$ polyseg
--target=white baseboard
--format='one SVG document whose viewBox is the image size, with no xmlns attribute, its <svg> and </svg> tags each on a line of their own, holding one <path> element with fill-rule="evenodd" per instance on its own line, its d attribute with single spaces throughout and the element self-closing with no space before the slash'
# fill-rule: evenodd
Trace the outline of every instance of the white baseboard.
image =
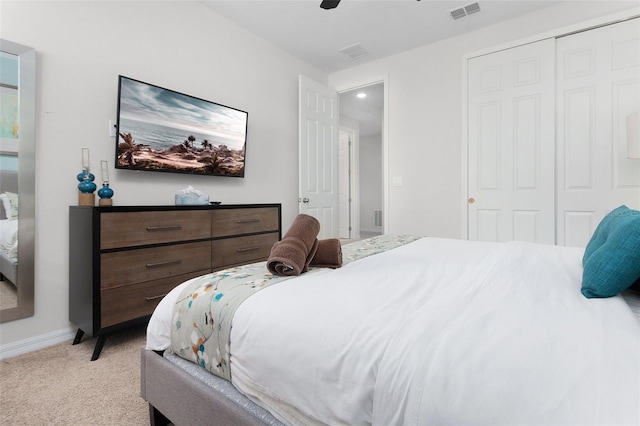
<svg viewBox="0 0 640 426">
<path fill-rule="evenodd" d="M 50 346 L 59 343 L 71 340 L 75 337 L 75 332 L 70 328 L 68 328 L 36 336 L 23 340 L 2 345 L 0 345 L 0 360 L 30 352 Z"/>
</svg>

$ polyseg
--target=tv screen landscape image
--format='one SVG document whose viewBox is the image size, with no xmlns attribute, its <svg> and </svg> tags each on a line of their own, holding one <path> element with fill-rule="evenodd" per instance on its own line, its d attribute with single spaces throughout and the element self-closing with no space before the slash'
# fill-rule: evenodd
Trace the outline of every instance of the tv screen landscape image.
<svg viewBox="0 0 640 426">
<path fill-rule="evenodd" d="M 119 75 L 116 151 L 115 168 L 124 169 L 238 177 L 244 177 L 248 113 L 240 110 Z"/>
</svg>

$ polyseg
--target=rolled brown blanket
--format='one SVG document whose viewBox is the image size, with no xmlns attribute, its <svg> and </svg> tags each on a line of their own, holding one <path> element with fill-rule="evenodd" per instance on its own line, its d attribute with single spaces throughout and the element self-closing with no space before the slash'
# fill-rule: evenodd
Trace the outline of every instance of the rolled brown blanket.
<svg viewBox="0 0 640 426">
<path fill-rule="evenodd" d="M 320 228 L 320 224 L 317 219 L 309 215 L 303 214 L 299 214 L 294 221 L 282 240 L 273 245 L 267 263 L 267 269 L 273 274 L 281 276 L 287 276 L 298 275 L 307 271 L 309 264 L 314 256 L 317 248 L 318 242 L 317 238 Z"/>
<path fill-rule="evenodd" d="M 325 268 L 340 268 L 342 265 L 342 253 L 340 240 L 335 238 L 329 239 L 319 240 L 317 249 L 314 256 L 309 265 L 310 266 Z"/>
</svg>

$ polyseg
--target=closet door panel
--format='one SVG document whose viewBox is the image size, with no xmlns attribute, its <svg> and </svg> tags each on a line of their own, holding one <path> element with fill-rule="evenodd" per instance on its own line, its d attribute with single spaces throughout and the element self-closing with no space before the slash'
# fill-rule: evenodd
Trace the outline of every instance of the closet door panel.
<svg viewBox="0 0 640 426">
<path fill-rule="evenodd" d="M 638 197 L 640 197 L 640 161 L 636 159 L 632 160 L 627 158 L 626 125 L 626 117 L 633 112 L 635 104 L 635 111 L 640 110 L 639 102 L 640 100 L 640 82 L 637 75 L 636 78 L 625 81 L 614 82 L 612 103 L 613 107 L 612 119 L 614 120 L 613 129 L 614 138 L 612 139 L 616 142 L 613 146 L 613 168 L 612 172 L 613 188 L 617 190 L 623 190 L 628 189 L 638 191 Z M 635 69 L 639 69 L 638 63 Z M 636 58 L 640 55 L 636 54 Z"/>
<path fill-rule="evenodd" d="M 626 116 L 640 109 L 640 69 L 639 65 L 640 27 L 638 19 L 587 31 L 558 39 L 556 54 L 557 69 L 556 92 L 557 114 L 556 118 L 557 156 L 557 244 L 585 247 L 596 226 L 606 213 L 623 203 L 632 208 L 640 208 L 640 161 L 628 159 L 626 149 Z"/>
<path fill-rule="evenodd" d="M 497 241 L 521 240 L 545 243 L 554 243 L 554 125 L 554 40 L 544 40 L 539 42 L 470 59 L 468 63 L 468 152 L 469 156 L 468 185 L 468 238 L 472 240 Z"/>
<path fill-rule="evenodd" d="M 593 88 L 582 88 L 565 93 L 564 102 L 564 119 L 569 125 L 565 127 L 564 133 L 566 158 L 565 169 L 566 182 L 565 187 L 570 190 L 577 190 L 591 188 L 593 184 L 593 172 L 591 168 L 593 162 L 595 145 L 593 141 L 595 137 L 593 125 L 579 125 L 574 123 L 592 123 L 595 117 L 595 94 Z"/>
</svg>

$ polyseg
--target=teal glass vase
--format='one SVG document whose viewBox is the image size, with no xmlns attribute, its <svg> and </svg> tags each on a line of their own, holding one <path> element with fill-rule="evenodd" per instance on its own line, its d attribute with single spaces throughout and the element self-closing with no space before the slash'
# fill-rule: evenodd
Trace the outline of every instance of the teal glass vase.
<svg viewBox="0 0 640 426">
<path fill-rule="evenodd" d="M 114 191 L 110 188 L 108 183 L 103 183 L 103 187 L 98 190 L 98 196 L 102 199 L 109 199 L 113 197 L 114 193 Z"/>
<path fill-rule="evenodd" d="M 102 206 L 111 206 L 112 204 L 112 198 L 114 194 L 114 192 L 109 186 L 108 182 L 103 182 L 102 189 L 101 187 L 98 191 L 98 196 L 100 197 L 99 201 L 99 205 Z"/>
<path fill-rule="evenodd" d="M 88 179 L 84 180 L 78 184 L 78 189 L 79 189 L 81 193 L 88 194 L 93 193 L 96 189 L 97 187 L 95 183 Z"/>
</svg>

